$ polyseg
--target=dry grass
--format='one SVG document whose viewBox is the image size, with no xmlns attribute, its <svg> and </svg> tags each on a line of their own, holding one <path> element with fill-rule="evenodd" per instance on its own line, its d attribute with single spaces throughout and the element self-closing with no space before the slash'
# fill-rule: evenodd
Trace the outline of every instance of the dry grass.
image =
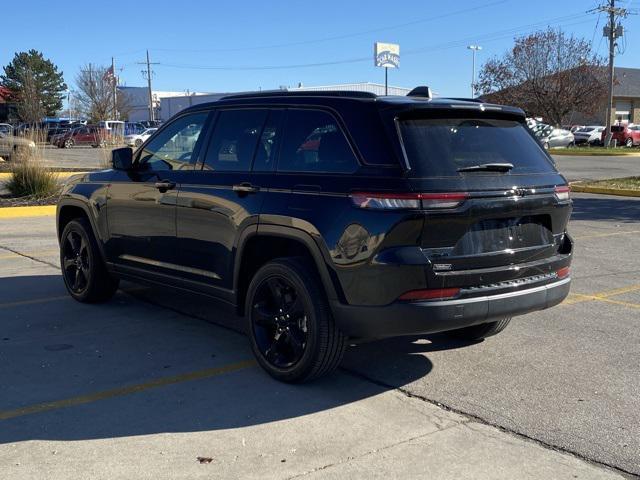
<svg viewBox="0 0 640 480">
<path fill-rule="evenodd" d="M 5 185 L 13 197 L 32 197 L 34 199 L 53 196 L 59 189 L 58 177 L 56 173 L 52 172 L 45 167 L 37 159 L 13 160 L 10 169 L 11 176 Z"/>
<path fill-rule="evenodd" d="M 640 191 L 640 177 L 626 177 L 622 178 L 618 178 L 580 183 L 581 186 L 592 187 L 605 188 L 610 189 L 631 190 L 635 190 Z"/>
</svg>

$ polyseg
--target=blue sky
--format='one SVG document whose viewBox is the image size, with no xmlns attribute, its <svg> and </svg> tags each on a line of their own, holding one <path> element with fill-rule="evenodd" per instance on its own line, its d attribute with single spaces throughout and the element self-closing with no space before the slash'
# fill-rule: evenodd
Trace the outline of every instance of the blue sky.
<svg viewBox="0 0 640 480">
<path fill-rule="evenodd" d="M 26 2 L 8 2 L 3 6 L 0 65 L 9 63 L 15 52 L 34 48 L 41 51 L 64 71 L 66 81 L 71 85 L 80 67 L 87 63 L 108 65 L 114 55 L 122 84 L 137 86 L 146 84 L 141 72 L 146 48 L 155 62 L 154 89 L 163 90 L 216 92 L 276 88 L 280 85 L 319 85 L 367 81 L 384 83 L 384 71 L 373 66 L 373 41 L 400 43 L 401 68 L 389 73 L 389 84 L 403 86 L 428 85 L 441 95 L 456 96 L 469 95 L 471 71 L 471 53 L 465 45 L 477 44 L 483 47 L 478 57 L 478 64 L 509 49 L 516 35 L 552 26 L 594 41 L 594 46 L 603 56 L 608 49 L 602 35 L 604 15 L 584 13 L 599 3 L 595 0 L 523 0 L 393 1 L 252 1 L 120 1 L 76 3 L 34 0 Z M 640 42 L 640 14 L 624 19 L 626 47 L 616 60 L 619 66 L 640 67 Z M 621 5 L 640 10 L 640 0 L 619 0 Z"/>
</svg>

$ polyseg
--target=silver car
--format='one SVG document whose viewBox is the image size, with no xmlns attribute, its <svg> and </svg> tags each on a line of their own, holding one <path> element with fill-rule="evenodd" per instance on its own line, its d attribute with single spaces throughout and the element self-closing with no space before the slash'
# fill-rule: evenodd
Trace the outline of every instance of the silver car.
<svg viewBox="0 0 640 480">
<path fill-rule="evenodd" d="M 14 136 L 12 131 L 0 130 L 0 156 L 5 158 L 21 154 L 30 154 L 35 151 L 36 146 L 33 141 L 22 137 Z"/>
<path fill-rule="evenodd" d="M 574 132 L 575 142 L 577 144 L 583 144 L 596 145 L 601 143 L 601 139 L 602 133 L 606 127 L 603 126 L 587 126 L 580 128 Z"/>
<path fill-rule="evenodd" d="M 539 126 L 539 128 L 534 133 L 545 149 L 554 148 L 565 148 L 575 144 L 575 135 L 568 130 L 553 127 L 548 125 Z"/>
</svg>

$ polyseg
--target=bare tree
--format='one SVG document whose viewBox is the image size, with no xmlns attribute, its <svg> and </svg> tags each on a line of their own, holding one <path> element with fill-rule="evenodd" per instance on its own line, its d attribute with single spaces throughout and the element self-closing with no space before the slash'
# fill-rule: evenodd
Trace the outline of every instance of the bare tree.
<svg viewBox="0 0 640 480">
<path fill-rule="evenodd" d="M 113 100 L 113 83 L 115 79 L 109 67 L 88 64 L 84 66 L 76 77 L 76 84 L 78 91 L 76 96 L 80 111 L 89 118 L 90 121 L 94 122 L 116 118 L 116 111 Z"/>
<path fill-rule="evenodd" d="M 514 47 L 500 58 L 494 58 L 485 63 L 480 73 L 479 87 L 483 98 L 490 102 L 509 104 L 521 107 L 531 116 L 542 116 L 548 122 L 559 126 L 573 112 L 592 114 L 601 111 L 606 91 L 606 73 L 603 67 L 604 59 L 593 53 L 589 42 L 550 28 L 527 36 L 516 38 Z"/>
</svg>

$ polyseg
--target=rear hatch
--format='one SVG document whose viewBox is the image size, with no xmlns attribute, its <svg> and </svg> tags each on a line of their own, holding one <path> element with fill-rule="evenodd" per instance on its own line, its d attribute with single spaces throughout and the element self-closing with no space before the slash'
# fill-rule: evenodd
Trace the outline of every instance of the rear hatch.
<svg viewBox="0 0 640 480">
<path fill-rule="evenodd" d="M 450 286 L 498 282 L 552 272 L 553 266 L 549 265 L 565 248 L 565 231 L 571 210 L 565 179 L 557 172 L 552 160 L 534 138 L 521 117 L 497 112 L 477 111 L 456 112 L 451 110 L 434 112 L 416 111 L 396 117 L 396 124 L 407 166 L 407 179 L 412 190 L 426 193 L 423 203 L 424 221 L 421 243 L 424 253 L 431 261 L 435 275 Z M 429 200 L 435 194 L 450 194 L 459 201 L 449 203 Z"/>
</svg>

